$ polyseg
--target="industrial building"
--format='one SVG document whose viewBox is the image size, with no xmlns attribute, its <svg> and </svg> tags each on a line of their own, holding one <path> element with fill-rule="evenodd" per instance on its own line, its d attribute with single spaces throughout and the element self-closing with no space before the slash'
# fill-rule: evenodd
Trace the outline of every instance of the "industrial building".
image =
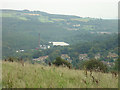
<svg viewBox="0 0 120 90">
<path fill-rule="evenodd" d="M 51 43 L 54 45 L 52 46 L 69 46 L 69 44 L 64 42 L 48 42 Z"/>
</svg>

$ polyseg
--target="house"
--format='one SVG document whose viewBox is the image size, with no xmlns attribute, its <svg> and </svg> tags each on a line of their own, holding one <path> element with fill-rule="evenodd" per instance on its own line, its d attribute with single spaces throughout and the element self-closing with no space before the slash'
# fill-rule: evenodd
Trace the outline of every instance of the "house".
<svg viewBox="0 0 120 90">
<path fill-rule="evenodd" d="M 22 49 L 18 50 L 17 49 L 16 53 L 20 52 L 24 52 L 26 50 L 20 50 Z"/>
<path fill-rule="evenodd" d="M 67 54 L 63 54 L 62 53 L 61 58 L 65 60 L 69 60 L 70 58 Z"/>
<path fill-rule="evenodd" d="M 114 60 L 114 61 L 118 59 L 118 54 L 109 52 L 107 58 L 110 59 Z"/>
<path fill-rule="evenodd" d="M 24 52 L 24 50 L 20 50 L 20 52 Z"/>
<path fill-rule="evenodd" d="M 100 54 L 98 54 L 100 53 L 96 54 L 94 58 L 97 59 L 101 58 L 100 57 Z"/>
<path fill-rule="evenodd" d="M 102 63 L 110 67 L 114 65 L 116 64 L 112 62 L 102 61 L 101 60 Z"/>
<path fill-rule="evenodd" d="M 38 50 L 39 49 L 49 49 L 51 47 L 48 45 L 40 45 L 39 48 L 35 48 Z"/>
<path fill-rule="evenodd" d="M 47 56 L 42 56 L 38 58 L 32 60 L 35 61 L 43 61 L 48 58 L 48 54 Z"/>
<path fill-rule="evenodd" d="M 89 60 L 89 58 L 87 54 L 79 54 L 79 60 Z"/>
<path fill-rule="evenodd" d="M 115 53 L 113 53 L 109 52 L 107 58 L 117 58 L 119 56 Z"/>
<path fill-rule="evenodd" d="M 72 61 L 68 55 L 66 54 L 61 54 L 61 58 L 70 62 L 71 64 Z"/>
</svg>

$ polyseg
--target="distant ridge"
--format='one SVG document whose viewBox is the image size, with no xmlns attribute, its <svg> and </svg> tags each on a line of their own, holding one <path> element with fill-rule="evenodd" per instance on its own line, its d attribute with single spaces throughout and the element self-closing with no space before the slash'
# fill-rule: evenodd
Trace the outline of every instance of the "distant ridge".
<svg viewBox="0 0 120 90">
<path fill-rule="evenodd" d="M 59 17 L 67 17 L 80 18 L 84 18 L 79 16 L 73 15 L 69 15 L 57 14 L 48 13 L 43 11 L 35 10 L 30 10 L 26 9 L 22 10 L 18 10 L 10 9 L 0 9 L 0 12 L 2 10 L 3 12 L 6 11 L 11 11 L 22 12 L 35 13 L 42 13 L 44 15 L 48 15 L 48 14 L 52 16 L 55 15 Z M 89 17 L 83 17 L 86 18 L 91 18 Z M 97 19 L 97 18 L 96 17 L 96 19 Z M 99 18 L 98 17 L 98 19 L 99 19 Z"/>
</svg>

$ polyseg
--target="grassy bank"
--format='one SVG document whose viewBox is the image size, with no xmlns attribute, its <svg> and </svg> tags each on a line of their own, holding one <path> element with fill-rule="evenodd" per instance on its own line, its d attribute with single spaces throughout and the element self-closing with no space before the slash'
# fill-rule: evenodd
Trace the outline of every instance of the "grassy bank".
<svg viewBox="0 0 120 90">
<path fill-rule="evenodd" d="M 60 67 L 50 66 L 52 67 L 47 66 L 43 66 L 38 64 L 34 64 L 34 65 L 26 63 L 25 66 L 23 66 L 19 63 L 13 62 L 14 63 L 7 62 L 3 62 L 2 67 L 3 70 L 2 75 L 2 80 L 3 88 L 9 88 L 7 87 L 14 88 L 117 88 L 118 86 L 118 77 L 113 77 L 111 73 L 109 73 L 93 72 L 92 75 L 97 81 L 93 81 L 93 79 L 90 75 L 90 72 L 87 73 L 87 78 L 84 71 L 82 70 L 74 70 L 66 68 Z M 98 80 L 98 84 L 97 82 Z"/>
</svg>

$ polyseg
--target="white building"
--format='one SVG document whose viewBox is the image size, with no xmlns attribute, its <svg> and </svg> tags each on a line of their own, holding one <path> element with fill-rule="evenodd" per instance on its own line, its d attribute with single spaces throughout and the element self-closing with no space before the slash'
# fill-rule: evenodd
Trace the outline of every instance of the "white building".
<svg viewBox="0 0 120 90">
<path fill-rule="evenodd" d="M 17 50 L 16 53 L 20 52 L 24 52 L 24 50 Z"/>
<path fill-rule="evenodd" d="M 64 42 L 48 42 L 51 43 L 54 45 L 52 46 L 69 46 L 69 44 Z"/>
</svg>

